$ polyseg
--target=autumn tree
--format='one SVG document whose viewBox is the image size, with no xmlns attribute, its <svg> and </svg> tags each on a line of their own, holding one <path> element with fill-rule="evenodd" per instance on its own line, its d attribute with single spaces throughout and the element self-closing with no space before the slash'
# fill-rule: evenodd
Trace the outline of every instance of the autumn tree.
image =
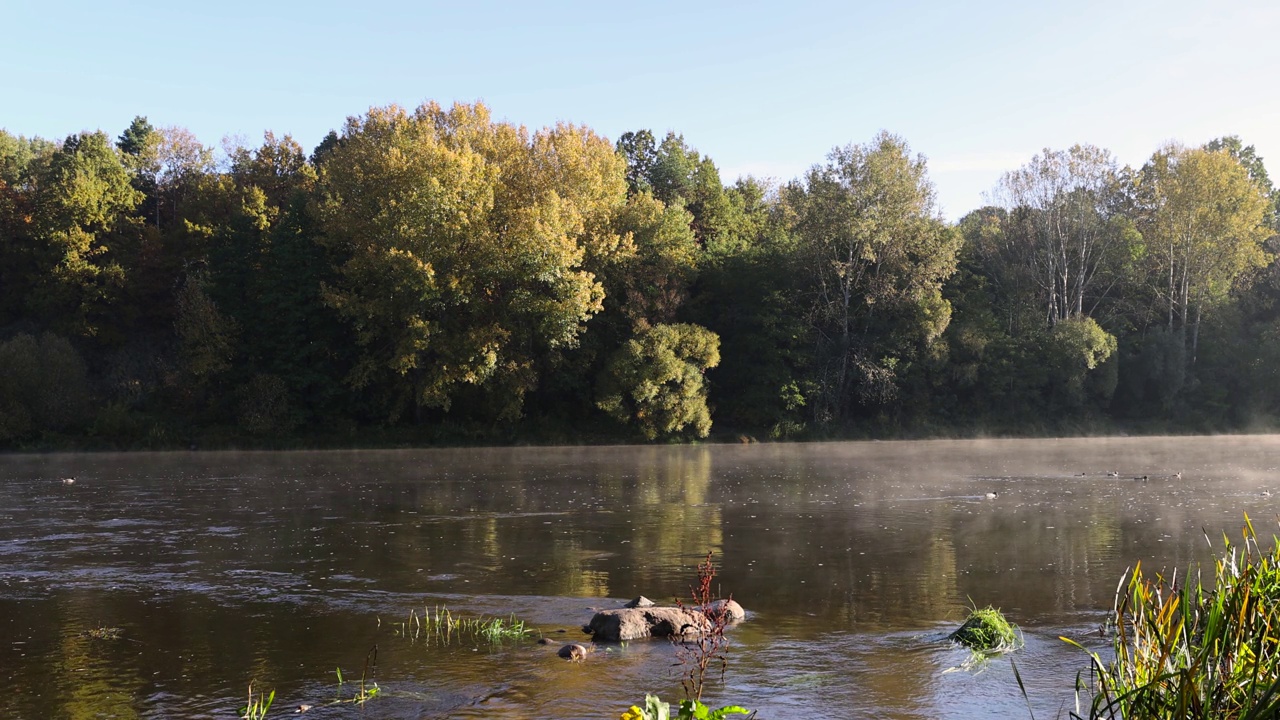
<svg viewBox="0 0 1280 720">
<path fill-rule="evenodd" d="M 699 243 L 704 245 L 713 241 L 725 230 L 726 216 L 730 209 L 718 169 L 713 161 L 689 146 L 681 135 L 670 131 L 659 144 L 649 130 L 624 133 L 617 143 L 617 149 L 627 163 L 627 179 L 632 194 L 649 192 L 666 206 L 678 206 L 690 212 L 690 226 Z"/>
<path fill-rule="evenodd" d="M 614 230 L 627 241 L 624 249 L 606 275 L 607 305 L 612 307 L 636 329 L 643 329 L 655 324 L 674 322 L 679 309 L 686 300 L 697 270 L 698 247 L 690 226 L 691 215 L 678 205 L 668 207 L 647 192 L 630 197 L 626 205 L 620 208 L 614 220 Z"/>
<path fill-rule="evenodd" d="M 1238 161 L 1261 191 L 1270 201 L 1269 212 L 1270 216 L 1269 225 L 1280 231 L 1280 194 L 1274 186 L 1263 161 L 1253 145 L 1245 145 L 1239 136 L 1230 135 L 1217 138 L 1204 145 L 1204 149 L 1212 152 L 1225 151 Z"/>
<path fill-rule="evenodd" d="M 201 191 L 200 180 L 212 174 L 214 167 L 213 151 L 202 144 L 188 129 L 176 126 L 155 128 L 144 117 L 138 116 L 117 140 L 117 144 L 134 176 L 134 186 L 146 195 L 146 218 L 160 231 L 166 230 L 168 225 L 179 223 L 183 216 L 183 205 L 194 200 Z"/>
<path fill-rule="evenodd" d="M 0 323 L 6 324 L 22 317 L 30 311 L 28 304 L 32 291 L 41 273 L 37 266 L 34 209 L 39 170 L 47 165 L 48 158 L 57 148 L 57 144 L 37 138 L 25 138 L 0 130 Z"/>
<path fill-rule="evenodd" d="M 1142 231 L 1145 240 L 1147 265 L 1152 279 L 1149 289 L 1162 310 L 1166 329 L 1182 338 L 1188 362 L 1194 366 L 1200 321 L 1205 311 L 1223 303 L 1249 272 L 1271 260 L 1262 243 L 1272 234 L 1267 224 L 1269 200 L 1241 163 L 1226 150 L 1212 151 L 1204 149 L 1169 146 L 1158 151 L 1142 170 L 1139 192 L 1146 205 Z"/>
<path fill-rule="evenodd" d="M 114 240 L 130 221 L 130 214 L 142 197 L 130 184 L 129 175 L 118 153 L 103 132 L 72 135 L 35 170 L 31 196 L 32 215 L 30 244 L 39 273 L 29 300 L 32 309 L 50 324 L 71 335 L 94 336 L 118 320 L 118 300 L 125 282 L 125 270 L 113 250 Z"/>
<path fill-rule="evenodd" d="M 536 131 L 492 120 L 484 105 L 456 105 L 447 110 L 430 103 L 411 113 L 398 107 L 376 108 L 349 120 L 320 166 L 316 212 L 325 245 L 341 256 L 338 279 L 326 288 L 326 301 L 351 323 L 363 353 L 349 381 L 358 389 L 380 384 L 388 388 L 387 406 L 392 418 L 415 406 L 449 410 L 457 394 L 469 387 L 487 389 L 498 416 L 511 420 L 519 415 L 523 397 L 538 382 L 538 360 L 549 350 L 575 344 L 587 320 L 601 310 L 604 289 L 587 267 L 617 251 L 620 240 L 608 225 L 626 195 L 623 161 L 610 144 L 587 129 L 565 124 Z"/>
</svg>

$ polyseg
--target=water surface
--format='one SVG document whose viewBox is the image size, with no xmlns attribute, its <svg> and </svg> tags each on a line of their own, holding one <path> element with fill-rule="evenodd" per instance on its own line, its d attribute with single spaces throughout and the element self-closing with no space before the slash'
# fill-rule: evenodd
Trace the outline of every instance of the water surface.
<svg viewBox="0 0 1280 720">
<path fill-rule="evenodd" d="M 639 593 L 661 601 L 687 595 L 696 562 L 713 551 L 720 571 L 716 584 L 748 607 L 749 621 L 731 630 L 728 673 L 707 686 L 706 700 L 750 705 L 764 718 L 876 717 L 905 718 L 1029 717 L 1007 658 L 960 670 L 967 656 L 944 641 L 971 604 L 998 606 L 1025 631 L 1027 647 L 1014 655 L 1037 718 L 1065 717 L 1084 656 L 1057 638 L 1065 634 L 1101 651 L 1108 643 L 1098 632 L 1125 568 L 1174 569 L 1212 557 L 1204 535 L 1237 537 L 1247 511 L 1266 537 L 1280 507 L 1280 437 L 905 442 L 636 448 L 566 448 L 296 453 L 192 453 L 11 456 L 0 458 L 0 682 L 0 718 L 233 718 L 251 680 L 278 693 L 273 717 L 309 703 L 308 718 L 613 718 L 649 691 L 680 697 L 677 649 L 663 640 L 601 649 L 579 665 L 557 659 L 554 645 L 415 642 L 399 634 L 400 623 L 426 607 L 446 606 L 455 612 L 520 617 L 554 640 L 582 640 L 579 628 L 596 608 L 614 607 Z M 382 694 L 364 707 L 326 702 L 351 695 L 366 663 Z M 121 628 L 119 639 L 96 637 L 100 628 Z M 335 668 L 349 681 L 338 689 Z"/>
</svg>

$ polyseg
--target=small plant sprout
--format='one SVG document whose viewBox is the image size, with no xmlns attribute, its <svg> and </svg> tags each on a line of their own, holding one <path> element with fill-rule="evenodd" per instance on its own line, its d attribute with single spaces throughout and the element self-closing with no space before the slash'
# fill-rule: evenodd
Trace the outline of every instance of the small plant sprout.
<svg viewBox="0 0 1280 720">
<path fill-rule="evenodd" d="M 722 720 L 730 715 L 747 715 L 754 718 L 754 712 L 738 706 L 727 706 L 713 710 L 697 700 L 687 699 L 681 702 L 679 710 L 674 720 Z M 669 703 L 663 702 L 655 695 L 646 695 L 644 706 L 632 706 L 621 714 L 620 720 L 672 720 Z"/>
<path fill-rule="evenodd" d="M 350 703 L 362 705 L 376 696 L 382 691 L 376 682 L 367 682 L 371 663 L 376 669 L 377 645 L 374 645 L 366 655 L 365 661 L 357 692 L 350 698 L 342 698 L 342 688 L 344 684 L 343 674 L 340 667 L 336 668 L 336 674 L 338 683 L 333 704 Z"/>
<path fill-rule="evenodd" d="M 254 683 L 250 681 L 248 691 L 248 701 L 246 706 L 240 709 L 240 717 L 244 720 L 261 720 L 266 717 L 268 711 L 274 701 L 275 693 L 273 689 L 268 696 L 260 693 L 255 697 L 254 690 Z"/>
</svg>

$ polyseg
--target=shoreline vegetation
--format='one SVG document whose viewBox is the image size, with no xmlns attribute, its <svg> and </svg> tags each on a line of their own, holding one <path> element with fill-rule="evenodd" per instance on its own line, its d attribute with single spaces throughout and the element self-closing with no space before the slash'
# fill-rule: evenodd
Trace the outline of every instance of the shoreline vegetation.
<svg viewBox="0 0 1280 720">
<path fill-rule="evenodd" d="M 614 141 L 567 122 L 537 130 L 495 119 L 484 104 L 426 105 L 411 110 L 390 105 L 351 117 L 312 150 L 268 131 L 259 146 L 228 140 L 218 154 L 182 127 L 156 127 L 139 116 L 116 137 L 93 130 L 58 139 L 27 138 L 0 130 L 0 450 L 464 446 L 468 445 L 1199 433 L 1274 430 L 1280 410 L 1280 273 L 1276 191 L 1255 148 L 1230 135 L 1197 147 L 1165 144 L 1140 167 L 1122 166 L 1104 149 L 1086 145 L 1046 150 L 1004 174 L 982 206 L 949 223 L 935 206 L 927 159 L 890 132 L 834 149 L 800 178 L 722 180 L 716 164 L 675 133 L 627 132 Z"/>
<path fill-rule="evenodd" d="M 1083 652 L 1076 680 L 1076 703 L 1068 718 L 1095 720 L 1122 717 L 1163 718 L 1271 718 L 1280 712 L 1280 643 L 1274 630 L 1280 625 L 1280 541 L 1273 536 L 1270 547 L 1263 547 L 1247 514 L 1240 543 L 1233 543 L 1226 534 L 1210 572 L 1194 564 L 1182 570 L 1146 574 L 1140 564 L 1125 572 L 1117 587 L 1114 605 L 1104 625 L 1112 639 L 1111 657 L 1107 661 L 1072 638 L 1059 638 Z M 621 720 L 653 720 L 711 718 L 755 714 L 742 706 L 730 705 L 714 710 L 701 703 L 704 685 L 718 673 L 721 682 L 730 669 L 723 614 L 696 643 L 677 643 L 676 665 L 683 668 L 681 684 L 686 697 L 676 714 L 654 694 L 621 712 Z M 396 625 L 396 635 L 415 643 L 424 639 L 447 643 L 455 636 L 497 644 L 507 640 L 528 641 L 537 633 L 512 616 L 506 621 L 457 616 L 437 606 Z M 979 659 L 1001 654 L 1016 654 L 1025 650 L 1020 630 L 993 607 L 974 607 L 962 626 L 946 639 L 971 649 Z M 694 606 L 709 607 L 715 570 L 711 553 L 697 566 L 697 584 L 689 589 Z M 249 704 L 239 709 L 242 718 L 264 718 L 276 694 L 261 692 L 255 697 L 253 681 L 248 690 Z M 367 692 L 363 674 L 358 695 L 334 702 L 365 703 L 380 691 L 376 682 Z M 1023 697 L 1028 695 L 1014 660 L 1013 676 Z M 587 651 L 577 656 L 559 655 L 581 662 Z M 370 654 L 376 659 L 376 644 Z"/>
<path fill-rule="evenodd" d="M 282 452 L 431 449 L 643 446 L 656 444 L 628 434 L 533 434 L 510 436 L 439 435 L 416 428 L 389 430 L 380 428 L 363 430 L 343 436 L 323 435 L 266 438 L 211 432 L 197 436 L 191 441 L 176 439 L 127 444 L 80 436 L 48 436 L 10 446 L 0 446 L 0 455 L 16 454 L 140 452 Z M 1202 437 L 1217 435 L 1241 437 L 1280 434 L 1280 424 L 1242 428 L 1193 428 L 1150 425 L 1135 427 L 1041 427 L 1025 425 L 995 430 L 918 428 L 881 433 L 808 434 L 786 438 L 759 437 L 746 433 L 714 432 L 705 438 L 677 438 L 655 443 L 670 445 L 742 445 L 799 442 L 892 442 L 964 440 L 1009 440 L 1119 438 Z"/>
<path fill-rule="evenodd" d="M 1069 717 L 1093 720 L 1122 717 L 1163 718 L 1241 718 L 1273 718 L 1280 712 L 1280 646 L 1275 630 L 1280 623 L 1280 541 L 1273 536 L 1270 549 L 1262 546 L 1247 514 L 1241 541 L 1235 545 L 1224 533 L 1221 551 L 1210 572 L 1193 565 L 1181 573 L 1145 575 L 1140 564 L 1120 580 L 1111 619 L 1113 657 L 1108 663 L 1067 637 L 1061 639 L 1087 652 L 1090 662 L 1087 679 L 1078 680 L 1076 709 Z"/>
</svg>

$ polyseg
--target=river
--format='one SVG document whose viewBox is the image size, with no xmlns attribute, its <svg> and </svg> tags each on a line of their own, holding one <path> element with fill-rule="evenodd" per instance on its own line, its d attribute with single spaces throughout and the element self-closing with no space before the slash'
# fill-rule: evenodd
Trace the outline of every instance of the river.
<svg viewBox="0 0 1280 720">
<path fill-rule="evenodd" d="M 1126 568 L 1181 570 L 1214 557 L 1205 536 L 1238 538 L 1247 512 L 1264 538 L 1272 536 L 1280 503 L 1280 437 L 1220 437 L 261 453 L 158 453 L 0 456 L 0 717 L 26 720 L 108 718 L 232 718 L 250 686 L 277 692 L 271 715 L 310 718 L 614 718 L 649 691 L 680 699 L 678 648 L 662 640 L 599 648 L 579 664 L 555 657 L 560 642 L 584 640 L 579 628 L 594 612 L 642 594 L 661 602 L 687 596 L 697 562 L 711 551 L 719 573 L 714 585 L 747 607 L 748 620 L 728 631 L 727 671 L 708 682 L 704 700 L 757 708 L 760 718 L 1065 718 L 1087 657 L 1059 635 L 1104 653 L 1110 642 L 1099 633 Z M 519 618 L 554 644 L 405 637 L 402 624 L 429 607 L 459 614 Z M 1024 632 L 1026 648 L 975 666 L 945 639 L 973 605 L 999 607 Z M 362 676 L 380 692 L 362 706 L 350 702 Z M 1026 686 L 1025 698 L 1014 677 L 1014 662 Z"/>
</svg>

